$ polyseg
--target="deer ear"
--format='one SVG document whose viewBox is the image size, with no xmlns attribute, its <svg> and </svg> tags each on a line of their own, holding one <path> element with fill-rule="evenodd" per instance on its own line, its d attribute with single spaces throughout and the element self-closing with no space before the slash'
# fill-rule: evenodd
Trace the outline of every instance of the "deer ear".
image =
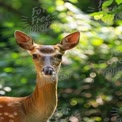
<svg viewBox="0 0 122 122">
<path fill-rule="evenodd" d="M 22 32 L 17 30 L 16 32 L 15 30 L 15 35 L 14 33 L 16 41 L 19 46 L 27 50 L 32 50 L 34 48 L 34 44 L 32 38 L 27 35 L 26 34 Z"/>
<path fill-rule="evenodd" d="M 78 43 L 79 41 L 80 36 L 80 32 L 75 32 L 67 36 L 61 41 L 60 45 L 63 50 L 68 50 L 75 47 Z"/>
</svg>

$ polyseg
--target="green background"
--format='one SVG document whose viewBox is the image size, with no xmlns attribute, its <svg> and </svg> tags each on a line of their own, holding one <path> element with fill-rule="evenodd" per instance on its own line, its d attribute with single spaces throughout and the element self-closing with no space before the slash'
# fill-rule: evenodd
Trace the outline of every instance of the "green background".
<svg viewBox="0 0 122 122">
<path fill-rule="evenodd" d="M 22 49 L 17 45 L 15 41 L 14 34 L 15 30 L 20 30 L 26 33 L 32 37 L 37 43 L 44 44 L 55 44 L 60 42 L 63 37 L 75 31 L 80 31 L 81 35 L 79 45 L 75 48 L 69 51 L 65 54 L 61 69 L 59 74 L 58 95 L 59 102 L 58 103 L 58 107 L 55 113 L 50 121 L 53 122 L 116 122 L 122 119 L 122 57 L 122 12 L 121 14 L 122 7 L 120 0 L 111 0 L 103 5 L 102 1 L 95 0 L 89 1 L 91 0 L 71 0 L 67 1 L 59 0 L 54 1 L 46 0 L 43 1 L 39 0 L 33 0 L 29 1 L 21 0 L 11 0 L 7 1 L 0 0 L 0 96 L 13 96 L 17 97 L 24 96 L 28 95 L 32 93 L 35 87 L 35 83 L 36 73 L 31 58 L 26 51 Z M 38 31 L 37 28 L 41 28 Z M 38 11 L 33 11 L 36 9 Z"/>
</svg>

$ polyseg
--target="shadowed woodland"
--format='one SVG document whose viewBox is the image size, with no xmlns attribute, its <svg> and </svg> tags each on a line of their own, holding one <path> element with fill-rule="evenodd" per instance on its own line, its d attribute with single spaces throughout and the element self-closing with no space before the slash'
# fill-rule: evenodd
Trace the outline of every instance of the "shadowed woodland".
<svg viewBox="0 0 122 122">
<path fill-rule="evenodd" d="M 16 96 L 14 97 L 25 96 L 31 94 L 35 88 L 35 84 L 36 74 L 33 63 L 31 58 L 26 51 L 22 49 L 17 45 L 15 41 L 14 34 L 15 30 L 20 30 L 26 33 L 32 37 L 35 42 L 42 44 L 47 44 L 47 45 L 59 43 L 62 39 L 64 37 L 70 33 L 77 31 L 80 31 L 80 40 L 79 45 L 75 48 L 71 50 L 66 53 L 63 59 L 62 66 L 59 74 L 58 91 L 58 106 L 56 111 L 50 121 L 51 122 L 122 122 L 122 0 L 109 0 L 105 1 L 101 0 L 68 0 L 70 1 L 62 0 L 43 0 L 45 1 L 37 0 L 26 1 L 24 0 L 12 0 L 6 1 L 0 0 L 0 95 L 3 96 Z"/>
</svg>

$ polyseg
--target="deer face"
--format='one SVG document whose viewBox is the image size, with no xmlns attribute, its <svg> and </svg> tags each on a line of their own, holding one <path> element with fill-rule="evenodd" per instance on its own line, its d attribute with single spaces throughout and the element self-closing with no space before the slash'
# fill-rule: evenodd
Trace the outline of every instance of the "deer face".
<svg viewBox="0 0 122 122">
<path fill-rule="evenodd" d="M 62 57 L 66 50 L 68 50 L 74 47 L 78 44 L 80 33 L 78 32 L 73 33 L 65 37 L 61 42 L 62 43 L 60 43 L 56 45 L 40 45 L 33 42 L 32 38 L 27 35 L 24 33 L 20 31 L 16 31 L 15 34 L 16 41 L 19 46 L 27 50 L 32 57 L 38 74 L 39 72 L 41 75 L 48 76 L 52 76 L 57 75 L 62 59 Z"/>
<path fill-rule="evenodd" d="M 62 59 L 63 53 L 64 55 L 64 51 L 62 51 L 58 45 L 50 46 L 52 45 L 41 45 L 35 44 L 34 48 L 31 52 L 30 50 L 30 53 L 32 56 L 34 63 L 36 67 L 37 71 L 42 73 L 42 75 L 56 75 L 58 72 Z"/>
</svg>

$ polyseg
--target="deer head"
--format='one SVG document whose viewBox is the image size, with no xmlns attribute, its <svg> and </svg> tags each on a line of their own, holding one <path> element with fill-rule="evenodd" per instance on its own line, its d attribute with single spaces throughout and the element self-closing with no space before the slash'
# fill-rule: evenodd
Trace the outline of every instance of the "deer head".
<svg viewBox="0 0 122 122">
<path fill-rule="evenodd" d="M 42 76 L 47 77 L 53 77 L 57 76 L 62 59 L 62 57 L 66 50 L 72 49 L 73 48 L 77 45 L 79 41 L 80 33 L 78 32 L 73 33 L 65 37 L 59 44 L 53 45 L 44 45 L 36 44 L 31 37 L 24 33 L 20 31 L 16 31 L 15 34 L 16 41 L 19 46 L 24 49 L 27 50 L 32 57 L 36 68 L 37 72 L 38 73 Z"/>
</svg>

